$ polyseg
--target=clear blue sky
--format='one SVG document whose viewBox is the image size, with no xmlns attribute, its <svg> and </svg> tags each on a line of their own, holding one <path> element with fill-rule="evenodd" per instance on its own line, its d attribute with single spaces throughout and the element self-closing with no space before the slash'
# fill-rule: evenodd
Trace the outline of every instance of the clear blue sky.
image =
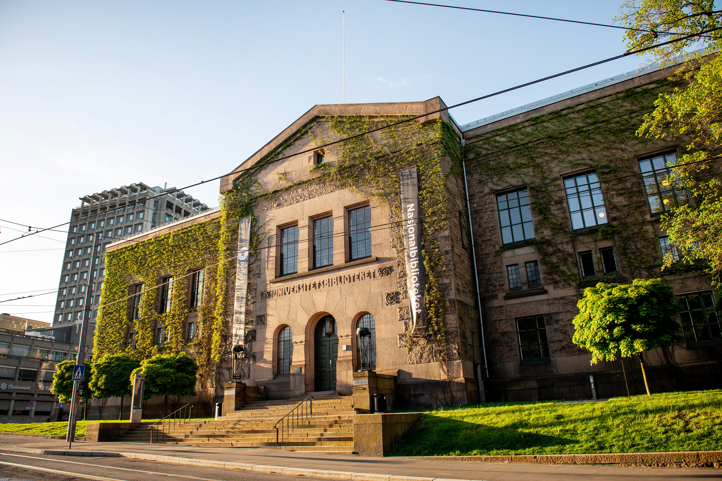
<svg viewBox="0 0 722 481">
<path fill-rule="evenodd" d="M 530 80 L 624 52 L 622 31 L 371 0 L 358 1 L 122 1 L 0 1 L 0 218 L 42 227 L 67 221 L 80 196 L 134 182 L 178 187 L 230 171 L 315 104 L 343 103 L 341 11 L 346 10 L 347 102 L 419 101 L 439 96 L 449 105 Z M 0 299 L 16 296 L 11 293 L 58 287 L 65 234 L 48 232 L 50 239 L 26 239 L 0 247 Z M 452 111 L 454 118 L 464 123 L 640 67 L 644 58 L 630 58 Z M 619 12 L 620 0 L 574 1 L 440 1 L 434 2 L 610 23 Z M 0 311 L 50 321 L 56 296 L 52 295 L 0 306 Z M 187 191 L 211 206 L 217 205 L 218 183 Z M 16 236 L 12 225 L 0 221 L 0 241 Z M 30 249 L 55 249 L 20 253 Z"/>
</svg>

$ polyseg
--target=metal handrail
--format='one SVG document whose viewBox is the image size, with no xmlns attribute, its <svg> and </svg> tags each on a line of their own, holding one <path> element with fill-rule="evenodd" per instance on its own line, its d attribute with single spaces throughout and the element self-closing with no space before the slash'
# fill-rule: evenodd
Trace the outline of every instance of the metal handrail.
<svg viewBox="0 0 722 481">
<path fill-rule="evenodd" d="M 312 403 L 314 399 L 313 396 L 307 396 L 288 413 L 276 422 L 273 427 L 276 431 L 276 443 L 277 445 L 284 440 L 285 427 L 288 427 L 289 430 L 301 425 L 300 423 L 313 416 Z M 279 438 L 279 422 L 280 424 L 280 441 Z M 308 408 L 305 406 L 308 400 Z"/>
<path fill-rule="evenodd" d="M 160 420 L 150 425 L 148 428 L 150 435 L 150 442 L 152 445 L 153 439 L 153 433 L 152 428 L 161 423 L 161 429 L 165 437 L 165 428 L 168 424 L 169 432 L 171 427 L 174 428 L 185 423 L 190 420 L 193 404 L 189 403 L 174 411 Z M 186 419 L 185 414 L 178 414 L 186 408 L 188 408 L 188 415 Z M 156 434 L 156 442 L 161 438 Z M 155 432 L 158 433 L 157 427 Z"/>
</svg>

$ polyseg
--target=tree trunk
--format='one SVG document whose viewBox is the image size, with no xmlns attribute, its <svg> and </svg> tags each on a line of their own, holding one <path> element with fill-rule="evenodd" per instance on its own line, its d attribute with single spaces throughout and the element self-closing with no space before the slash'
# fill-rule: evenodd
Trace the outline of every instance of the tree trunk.
<svg viewBox="0 0 722 481">
<path fill-rule="evenodd" d="M 623 371 L 626 388 L 628 397 L 630 397 L 630 394 L 628 384 L 625 367 L 624 366 L 623 357 L 620 356 L 620 363 L 621 361 Z"/>
<path fill-rule="evenodd" d="M 123 405 L 124 397 L 122 394 L 121 396 L 120 411 L 119 416 L 119 420 L 123 421 L 122 420 L 123 412 Z"/>
<path fill-rule="evenodd" d="M 652 396 L 651 395 L 648 384 L 645 370 L 642 356 L 640 353 L 640 361 L 643 377 L 646 390 L 648 396 Z"/>
</svg>

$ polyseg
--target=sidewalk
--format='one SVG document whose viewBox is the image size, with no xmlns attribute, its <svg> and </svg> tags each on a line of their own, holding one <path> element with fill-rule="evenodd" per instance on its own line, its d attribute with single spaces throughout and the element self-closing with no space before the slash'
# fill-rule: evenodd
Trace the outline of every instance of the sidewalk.
<svg viewBox="0 0 722 481">
<path fill-rule="evenodd" d="M 468 462 L 460 460 L 451 460 L 405 457 L 372 458 L 355 455 L 293 451 L 258 448 L 212 448 L 136 443 L 106 443 L 76 442 L 68 453 L 68 445 L 64 440 L 22 437 L 2 435 L 0 439 L 0 451 L 8 451 L 41 454 L 92 453 L 96 455 L 119 455 L 124 457 L 171 463 L 203 465 L 260 472 L 357 481 L 430 481 L 435 480 L 528 479 L 532 480 L 553 479 L 570 476 L 574 479 L 593 479 L 599 475 L 603 479 L 694 479 L 709 478 L 709 474 L 722 475 L 718 469 L 692 469 L 644 468 L 613 466 L 598 466 L 531 464 L 523 464 L 504 462 Z"/>
</svg>

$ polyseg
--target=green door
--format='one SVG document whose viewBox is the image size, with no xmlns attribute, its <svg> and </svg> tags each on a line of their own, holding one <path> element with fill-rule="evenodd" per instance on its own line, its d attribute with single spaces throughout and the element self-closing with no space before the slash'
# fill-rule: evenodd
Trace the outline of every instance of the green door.
<svg viewBox="0 0 722 481">
<path fill-rule="evenodd" d="M 333 317 L 327 316 L 320 321 L 316 329 L 315 336 L 315 389 L 318 391 L 336 391 L 336 367 L 338 352 L 338 338 L 336 332 L 336 326 Z"/>
</svg>

